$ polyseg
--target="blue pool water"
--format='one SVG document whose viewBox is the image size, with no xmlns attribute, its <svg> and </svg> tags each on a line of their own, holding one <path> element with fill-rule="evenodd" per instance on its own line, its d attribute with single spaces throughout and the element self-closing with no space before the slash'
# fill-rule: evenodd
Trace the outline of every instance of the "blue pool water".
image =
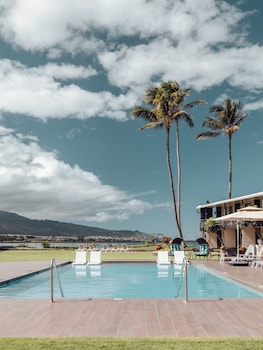
<svg viewBox="0 0 263 350">
<path fill-rule="evenodd" d="M 123 264 L 119 263 L 115 264 L 111 263 L 93 267 L 89 266 L 73 266 L 69 265 L 58 268 L 61 284 L 63 289 L 64 297 L 69 298 L 173 298 L 175 297 L 184 298 L 184 276 L 181 275 L 181 268 L 170 266 L 159 267 L 155 264 L 143 264 L 127 263 Z M 263 294 L 259 293 L 240 284 L 219 276 L 208 271 L 194 266 L 189 266 L 188 271 L 189 298 L 262 298 Z M 50 298 L 50 272 L 46 271 L 29 277 L 24 277 L 16 281 L 0 286 L 0 297 L 5 298 Z M 56 274 L 54 272 L 54 298 L 61 298 L 60 288 Z"/>
</svg>

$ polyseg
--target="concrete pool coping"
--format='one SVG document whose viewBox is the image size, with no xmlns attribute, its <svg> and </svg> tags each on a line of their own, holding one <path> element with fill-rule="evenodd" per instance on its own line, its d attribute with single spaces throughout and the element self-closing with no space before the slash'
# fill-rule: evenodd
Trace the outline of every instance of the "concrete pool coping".
<svg viewBox="0 0 263 350">
<path fill-rule="evenodd" d="M 76 337 L 80 336 L 93 337 L 204 337 L 262 337 L 262 299 L 192 299 L 187 303 L 182 299 L 56 299 L 54 303 L 46 299 L 18 299 L 0 298 L 1 313 L 0 318 L 0 337 Z M 201 260 L 192 261 L 193 264 L 200 265 L 243 283 L 250 287 L 262 292 L 263 278 L 263 270 L 249 267 L 230 266 L 226 264 L 221 264 L 217 261 Z M 25 275 L 49 268 L 50 262 L 37 262 L 0 263 L 0 271 L 1 281 Z"/>
</svg>

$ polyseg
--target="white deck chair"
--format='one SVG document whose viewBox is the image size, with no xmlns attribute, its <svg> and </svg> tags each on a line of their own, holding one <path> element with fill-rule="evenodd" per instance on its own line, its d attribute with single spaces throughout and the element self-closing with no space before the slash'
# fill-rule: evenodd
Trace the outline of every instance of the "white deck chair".
<svg viewBox="0 0 263 350">
<path fill-rule="evenodd" d="M 168 252 L 169 251 L 158 251 L 157 256 L 157 264 L 160 265 L 169 265 L 170 263 Z"/>
<path fill-rule="evenodd" d="M 128 245 L 126 244 L 122 244 L 120 251 L 123 252 L 128 252 L 129 250 Z"/>
<path fill-rule="evenodd" d="M 101 251 L 91 251 L 90 254 L 90 258 L 88 262 L 88 265 L 100 265 L 101 263 Z"/>
<path fill-rule="evenodd" d="M 238 258 L 242 260 L 253 261 L 255 257 L 255 246 L 251 244 L 250 244 L 246 250 L 246 251 L 244 254 L 240 254 Z"/>
<path fill-rule="evenodd" d="M 86 250 L 77 250 L 76 252 L 75 259 L 72 264 L 73 265 L 86 265 L 87 263 Z"/>
<path fill-rule="evenodd" d="M 256 253 L 255 258 L 252 263 L 251 266 L 252 267 L 261 267 L 262 269 L 263 265 L 263 259 L 262 261 L 263 255 L 263 244 L 261 247 L 257 246 L 256 249 Z"/>
<path fill-rule="evenodd" d="M 174 265 L 182 265 L 184 261 L 185 257 L 185 252 L 183 251 L 174 251 L 174 257 L 173 261 Z"/>
<path fill-rule="evenodd" d="M 110 252 L 111 250 L 108 246 L 107 244 L 102 244 L 102 248 L 101 251 L 104 252 Z"/>
</svg>

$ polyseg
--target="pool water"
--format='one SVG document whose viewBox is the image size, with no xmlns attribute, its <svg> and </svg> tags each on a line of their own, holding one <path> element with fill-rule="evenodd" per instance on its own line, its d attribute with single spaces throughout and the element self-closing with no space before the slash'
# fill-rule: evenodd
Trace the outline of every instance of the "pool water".
<svg viewBox="0 0 263 350">
<path fill-rule="evenodd" d="M 173 298 L 175 297 L 184 298 L 184 287 L 185 283 L 180 267 L 168 266 L 159 267 L 155 264 L 115 263 L 106 263 L 99 266 L 74 266 L 68 265 L 58 268 L 58 272 L 63 291 L 64 297 L 69 298 Z M 193 266 L 189 266 L 188 273 L 189 298 L 262 298 L 263 294 L 243 286 L 226 278 L 223 278 L 206 270 Z M 27 277 L 22 278 L 13 282 L 0 286 L 0 297 L 5 298 L 50 298 L 50 272 L 46 271 Z M 56 273 L 54 273 L 54 298 L 62 298 Z"/>
</svg>

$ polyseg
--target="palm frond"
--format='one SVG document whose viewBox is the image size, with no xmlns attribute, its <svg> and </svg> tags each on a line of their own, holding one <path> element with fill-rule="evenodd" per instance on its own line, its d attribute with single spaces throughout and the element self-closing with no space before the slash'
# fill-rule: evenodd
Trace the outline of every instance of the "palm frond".
<svg viewBox="0 0 263 350">
<path fill-rule="evenodd" d="M 222 105 L 212 105 L 214 106 L 210 106 L 209 111 L 211 113 L 220 114 L 224 108 Z"/>
<path fill-rule="evenodd" d="M 141 106 L 137 106 L 131 111 L 131 115 L 137 118 L 140 118 L 149 121 L 153 121 L 151 122 L 157 121 L 157 117 L 153 110 L 148 109 Z"/>
<path fill-rule="evenodd" d="M 207 104 L 207 101 L 203 100 L 198 100 L 194 101 L 185 105 L 184 108 L 189 109 L 187 108 L 191 108 L 198 105 L 203 104 Z"/>
<path fill-rule="evenodd" d="M 218 136 L 219 134 L 220 136 L 220 132 L 214 132 L 208 131 L 206 132 L 205 132 L 198 134 L 196 138 L 197 140 L 201 140 L 210 138 L 214 138 Z"/>
<path fill-rule="evenodd" d="M 147 124 L 146 124 L 137 129 L 138 130 L 140 131 L 145 129 L 156 128 L 161 128 L 165 125 L 164 124 L 163 122 L 152 122 Z"/>
<path fill-rule="evenodd" d="M 207 127 L 213 130 L 220 130 L 224 129 L 224 124 L 222 124 L 221 120 L 217 118 L 209 116 L 208 116 L 206 117 L 205 117 L 202 123 L 202 127 Z"/>
<path fill-rule="evenodd" d="M 193 127 L 194 125 L 192 115 L 184 111 L 178 111 L 180 112 L 176 112 L 173 116 L 172 119 L 174 120 L 179 119 L 183 120 L 187 123 L 189 127 Z"/>
</svg>

